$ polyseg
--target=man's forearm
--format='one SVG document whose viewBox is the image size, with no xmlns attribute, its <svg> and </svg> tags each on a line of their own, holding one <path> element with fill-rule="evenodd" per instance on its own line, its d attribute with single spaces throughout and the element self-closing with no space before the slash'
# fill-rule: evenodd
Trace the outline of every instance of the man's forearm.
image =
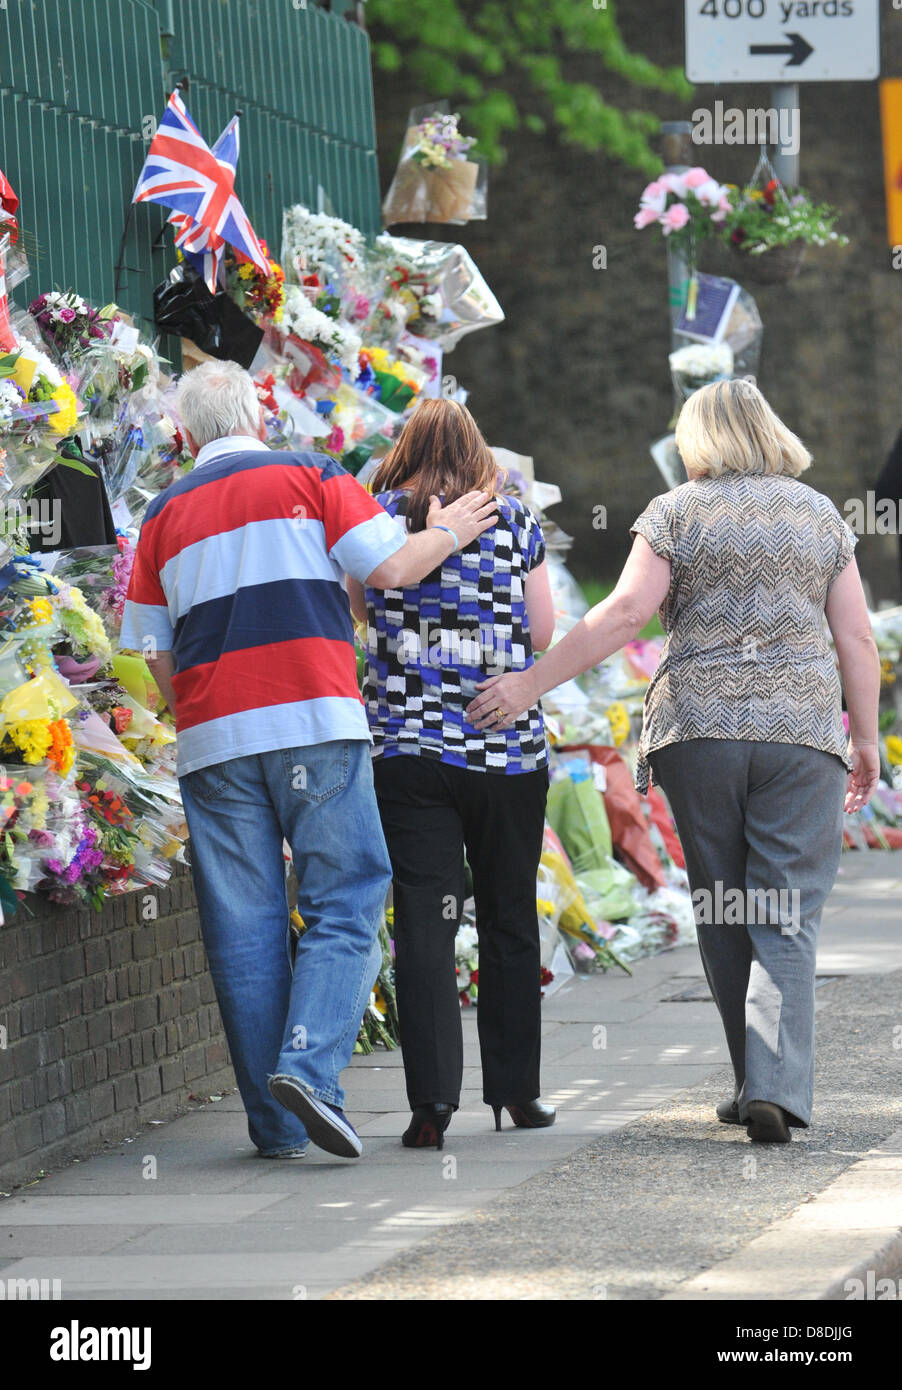
<svg viewBox="0 0 902 1390">
<path fill-rule="evenodd" d="M 147 658 L 147 666 L 165 701 L 171 713 L 175 715 L 175 696 L 172 684 L 172 676 L 174 672 L 174 660 L 171 652 L 163 652 L 152 658 Z"/>
<path fill-rule="evenodd" d="M 404 545 L 368 576 L 366 585 L 380 589 L 397 589 L 418 583 L 446 560 L 455 549 L 454 537 L 446 530 L 436 526 L 409 535 Z"/>
</svg>

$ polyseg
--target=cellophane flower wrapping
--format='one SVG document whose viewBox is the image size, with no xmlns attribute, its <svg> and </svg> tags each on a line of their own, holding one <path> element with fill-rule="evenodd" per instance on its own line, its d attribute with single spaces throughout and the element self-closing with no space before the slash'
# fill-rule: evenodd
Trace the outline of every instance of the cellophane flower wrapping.
<svg viewBox="0 0 902 1390">
<path fill-rule="evenodd" d="M 446 351 L 451 351 L 465 334 L 503 322 L 504 312 L 468 251 L 461 245 L 448 242 L 424 241 L 384 233 L 377 238 L 367 260 L 371 283 L 371 312 L 363 335 L 369 341 L 396 343 L 405 330 L 438 343 Z"/>
</svg>

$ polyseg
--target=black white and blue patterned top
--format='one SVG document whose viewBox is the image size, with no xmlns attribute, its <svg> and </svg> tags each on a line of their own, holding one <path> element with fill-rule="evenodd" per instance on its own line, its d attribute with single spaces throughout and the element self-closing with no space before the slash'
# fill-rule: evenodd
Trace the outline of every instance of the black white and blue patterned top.
<svg viewBox="0 0 902 1390">
<path fill-rule="evenodd" d="M 412 753 L 466 769 L 514 775 L 547 767 L 548 756 L 541 705 L 532 706 L 509 730 L 477 730 L 465 720 L 465 707 L 478 694 L 476 685 L 490 676 L 528 668 L 534 661 L 524 596 L 524 576 L 546 558 L 542 529 L 530 509 L 513 496 L 497 495 L 498 523 L 416 585 L 400 590 L 366 590 L 368 630 L 366 671 L 363 694 L 374 744 L 373 757 Z M 380 494 L 377 499 L 399 522 L 406 512 L 407 494 L 394 491 Z"/>
</svg>

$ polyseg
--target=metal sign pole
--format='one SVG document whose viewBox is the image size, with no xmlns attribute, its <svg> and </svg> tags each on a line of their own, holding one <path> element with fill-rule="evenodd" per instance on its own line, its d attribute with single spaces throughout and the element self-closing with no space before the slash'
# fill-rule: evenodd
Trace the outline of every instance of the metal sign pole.
<svg viewBox="0 0 902 1390">
<path fill-rule="evenodd" d="M 794 128 L 791 120 L 784 125 L 781 114 L 784 110 L 790 114 L 799 112 L 799 85 L 795 83 L 773 84 L 771 98 L 772 106 L 778 114 L 778 130 Z M 785 188 L 792 190 L 799 187 L 799 153 L 786 153 L 778 144 L 775 149 L 773 163 L 777 176 Z"/>
</svg>

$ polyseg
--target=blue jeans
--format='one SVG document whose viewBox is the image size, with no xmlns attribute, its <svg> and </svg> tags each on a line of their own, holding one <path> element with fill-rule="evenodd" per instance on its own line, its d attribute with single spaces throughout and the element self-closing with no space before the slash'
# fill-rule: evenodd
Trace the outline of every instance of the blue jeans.
<svg viewBox="0 0 902 1390">
<path fill-rule="evenodd" d="M 278 1072 L 292 1075 L 321 1100 L 342 1107 L 345 1098 L 338 1076 L 349 1061 L 380 962 L 378 931 L 391 871 L 374 794 L 369 743 L 359 739 L 277 750 L 236 758 L 191 772 L 180 779 L 191 843 L 193 874 L 204 942 L 252 1142 L 269 1155 L 307 1142 L 303 1124 L 268 1093 L 267 1077 Z M 283 838 L 291 845 L 298 886 L 298 908 L 307 926 L 291 969 Z"/>
</svg>

